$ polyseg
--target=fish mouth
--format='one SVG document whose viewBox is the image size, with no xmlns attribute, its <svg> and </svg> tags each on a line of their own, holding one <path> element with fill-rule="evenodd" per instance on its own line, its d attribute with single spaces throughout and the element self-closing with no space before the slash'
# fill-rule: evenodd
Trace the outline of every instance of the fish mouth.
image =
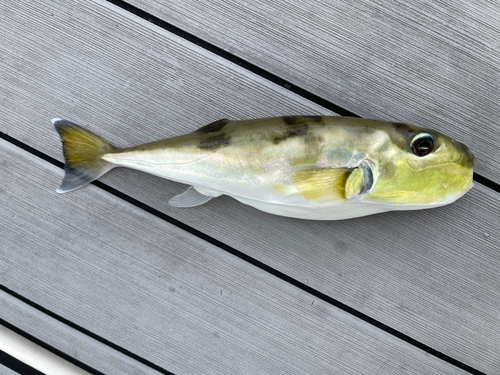
<svg viewBox="0 0 500 375">
<path fill-rule="evenodd" d="M 469 181 L 467 185 L 465 187 L 465 192 L 467 192 L 472 189 L 474 185 L 473 172 L 474 171 L 471 171 Z"/>
</svg>

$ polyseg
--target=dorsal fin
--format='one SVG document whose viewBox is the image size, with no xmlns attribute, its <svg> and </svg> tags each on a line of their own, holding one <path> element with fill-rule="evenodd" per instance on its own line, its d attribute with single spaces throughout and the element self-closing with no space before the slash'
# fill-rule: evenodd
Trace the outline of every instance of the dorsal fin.
<svg viewBox="0 0 500 375">
<path fill-rule="evenodd" d="M 206 133 L 217 132 L 221 130 L 226 125 L 231 121 L 227 119 L 222 119 L 220 120 L 219 120 L 204 126 L 193 132 L 196 133 Z"/>
</svg>

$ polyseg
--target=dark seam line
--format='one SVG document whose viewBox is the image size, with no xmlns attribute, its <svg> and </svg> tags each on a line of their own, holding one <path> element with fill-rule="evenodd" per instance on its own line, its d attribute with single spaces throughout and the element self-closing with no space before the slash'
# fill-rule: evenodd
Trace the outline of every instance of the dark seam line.
<svg viewBox="0 0 500 375">
<path fill-rule="evenodd" d="M 64 359 L 78 367 L 90 373 L 97 375 L 104 375 L 104 374 L 72 357 L 66 354 L 46 343 L 22 330 L 4 320 L 5 319 L 0 318 L 0 324 L 23 337 L 58 356 Z M 14 296 L 15 293 L 11 291 L 2 285 L 0 285 L 0 289 Z M 38 370 L 34 369 L 33 370 L 38 372 Z M 24 364 L 24 362 L 20 361 L 20 362 Z M 25 364 L 27 366 L 32 367 Z M 4 354 L 8 355 L 7 353 Z"/>
<path fill-rule="evenodd" d="M 88 336 L 137 361 L 154 369 L 163 374 L 170 375 L 174 375 L 174 374 L 147 360 L 135 354 L 80 326 L 57 314 L 34 302 L 1 284 L 0 285 L 0 290 L 3 291 L 56 320 Z M 77 360 L 71 357 L 59 350 L 29 334 L 0 318 L 0 324 L 8 328 L 44 348 L 63 358 L 81 368 L 93 374 L 100 375 L 104 375 L 104 374 Z"/>
<path fill-rule="evenodd" d="M 497 183 L 485 177 L 474 172 L 473 175 L 473 180 L 487 187 L 492 190 L 497 191 L 495 192 L 500 193 L 500 184 Z"/>
<path fill-rule="evenodd" d="M 162 212 L 138 200 L 99 181 L 93 181 L 92 183 L 100 188 L 157 217 L 168 222 L 189 233 L 220 248 L 241 259 L 304 291 L 386 332 L 432 355 L 455 366 L 472 374 L 479 375 L 486 375 L 486 374 L 427 345 L 414 339 L 407 335 L 325 294 L 273 268 L 258 260 L 253 258 L 238 250 L 178 220 L 173 218 Z M 63 168 L 64 164 L 56 159 L 37 150 L 32 147 L 9 136 L 4 133 L 0 132 L 0 137 L 58 167 Z M 131 356 L 137 357 L 136 355 L 129 352 L 104 339 L 97 336 L 81 327 L 79 327 L 72 323 L 61 317 L 68 324 L 90 335 L 100 341 L 121 351 L 127 352 Z M 56 315 L 44 309 L 51 317 Z"/>
<path fill-rule="evenodd" d="M 0 350 L 0 363 L 6 367 L 19 374 L 26 375 L 44 375 L 43 373 L 30 366 L 14 357 L 13 357 L 6 353 Z"/>
<path fill-rule="evenodd" d="M 227 60 L 294 93 L 308 100 L 324 107 L 342 116 L 360 117 L 360 116 L 325 99 L 306 90 L 294 85 L 280 77 L 228 52 L 173 25 L 134 6 L 120 0 L 106 0 L 109 2 L 125 10 L 174 34 Z"/>
<path fill-rule="evenodd" d="M 341 116 L 347 116 L 360 118 L 362 117 L 323 98 L 297 86 L 292 84 L 276 75 L 238 57 L 233 54 L 222 49 L 171 24 L 136 7 L 121 0 L 106 0 L 119 7 L 180 37 L 217 55 L 263 78 L 289 90 L 302 97 L 310 101 L 334 112 Z M 499 193 L 500 193 L 500 185 L 487 178 L 474 173 L 474 180 Z"/>
</svg>

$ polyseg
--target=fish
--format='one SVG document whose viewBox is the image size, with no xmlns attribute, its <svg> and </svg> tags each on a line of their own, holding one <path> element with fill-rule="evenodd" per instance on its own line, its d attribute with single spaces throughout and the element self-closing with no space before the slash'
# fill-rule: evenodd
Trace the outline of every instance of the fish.
<svg viewBox="0 0 500 375">
<path fill-rule="evenodd" d="M 124 149 L 114 147 L 100 137 L 69 121 L 57 118 L 52 121 L 62 141 L 65 164 L 65 175 L 57 192 L 65 193 L 87 185 L 115 167 L 127 167 L 191 186 L 167 202 L 177 208 L 196 207 L 224 194 L 264 212 L 294 218 L 316 220 L 342 220 L 390 211 L 425 209 L 441 206 L 454 202 L 473 187 L 473 169 L 476 165 L 475 158 L 467 146 L 437 131 L 403 123 L 338 116 L 285 116 L 281 117 L 234 121 L 223 119 L 209 124 L 187 134 Z"/>
</svg>

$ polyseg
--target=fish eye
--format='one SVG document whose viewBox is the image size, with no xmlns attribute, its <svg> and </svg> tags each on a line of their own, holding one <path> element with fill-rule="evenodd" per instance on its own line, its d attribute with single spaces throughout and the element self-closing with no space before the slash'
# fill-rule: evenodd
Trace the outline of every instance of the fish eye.
<svg viewBox="0 0 500 375">
<path fill-rule="evenodd" d="M 429 154 L 434 150 L 435 146 L 435 139 L 431 134 L 427 133 L 418 134 L 411 140 L 410 147 L 413 153 L 417 156 L 421 157 L 425 156 Z"/>
</svg>

